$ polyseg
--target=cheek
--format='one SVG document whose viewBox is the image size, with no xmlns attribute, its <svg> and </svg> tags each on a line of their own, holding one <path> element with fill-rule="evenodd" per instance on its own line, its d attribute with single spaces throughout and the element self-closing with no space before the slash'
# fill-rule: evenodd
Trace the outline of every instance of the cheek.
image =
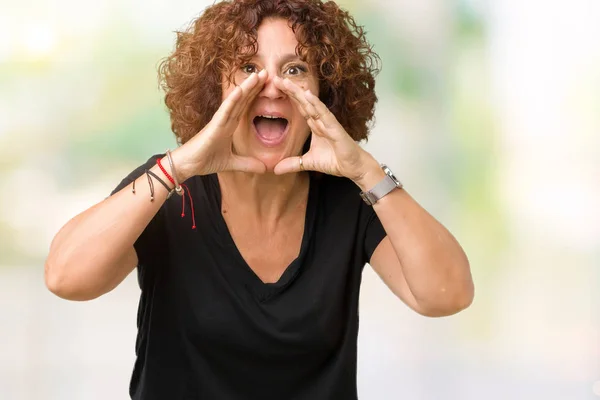
<svg viewBox="0 0 600 400">
<path fill-rule="evenodd" d="M 310 133 L 310 128 L 308 124 L 302 115 L 298 114 L 298 122 L 295 127 L 294 132 L 295 130 L 295 136 L 297 141 L 301 141 L 303 144 L 306 139 L 306 138 Z"/>
<path fill-rule="evenodd" d="M 292 81 L 303 90 L 308 90 L 310 89 L 312 93 L 318 96 L 318 86 L 317 79 L 313 77 L 308 78 L 305 76 L 303 77 L 294 77 L 288 78 Z"/>
<path fill-rule="evenodd" d="M 307 82 L 303 82 L 297 85 L 303 90 L 304 91 L 305 91 L 309 89 L 310 89 L 311 85 Z"/>
<path fill-rule="evenodd" d="M 232 85 L 228 85 L 227 83 L 223 83 L 222 88 L 222 99 L 220 100 L 224 101 L 234 88 Z"/>
<path fill-rule="evenodd" d="M 222 78 L 222 101 L 226 99 L 229 94 L 234 90 L 236 86 L 243 82 L 243 78 L 241 78 L 239 73 L 237 73 L 233 76 L 234 81 L 233 83 L 227 80 L 227 79 L 224 75 Z"/>
<path fill-rule="evenodd" d="M 309 81 L 306 75 L 302 76 L 299 76 L 289 75 L 285 77 L 287 78 L 291 81 L 298 86 L 303 88 L 307 86 Z"/>
</svg>

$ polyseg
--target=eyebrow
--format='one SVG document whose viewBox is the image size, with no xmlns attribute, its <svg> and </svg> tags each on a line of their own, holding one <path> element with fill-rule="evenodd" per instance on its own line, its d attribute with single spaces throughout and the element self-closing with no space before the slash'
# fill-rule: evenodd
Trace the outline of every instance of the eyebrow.
<svg viewBox="0 0 600 400">
<path fill-rule="evenodd" d="M 300 56 L 294 53 L 287 53 L 280 58 L 280 62 L 283 64 L 284 64 L 290 61 L 297 60 L 303 62 L 304 62 L 300 57 Z M 254 56 L 260 59 L 262 58 L 262 54 L 258 53 Z"/>
</svg>

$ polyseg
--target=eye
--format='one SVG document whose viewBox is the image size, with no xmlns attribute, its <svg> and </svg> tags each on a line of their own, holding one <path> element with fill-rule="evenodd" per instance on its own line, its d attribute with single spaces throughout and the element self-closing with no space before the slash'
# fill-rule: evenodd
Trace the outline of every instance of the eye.
<svg viewBox="0 0 600 400">
<path fill-rule="evenodd" d="M 286 72 L 286 73 L 293 76 L 299 75 L 302 73 L 307 72 L 307 68 L 301 65 L 293 65 L 289 67 L 288 68 Z"/>
<path fill-rule="evenodd" d="M 244 65 L 239 69 L 243 72 L 247 74 L 251 74 L 258 71 L 255 65 L 253 64 L 247 64 L 245 65 Z"/>
</svg>

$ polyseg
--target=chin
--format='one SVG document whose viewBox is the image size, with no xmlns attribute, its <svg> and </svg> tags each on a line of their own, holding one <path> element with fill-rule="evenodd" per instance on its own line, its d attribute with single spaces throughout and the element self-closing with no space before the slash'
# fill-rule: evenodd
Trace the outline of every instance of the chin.
<svg viewBox="0 0 600 400">
<path fill-rule="evenodd" d="M 273 173 L 276 165 L 282 160 L 289 156 L 280 152 L 261 152 L 256 154 L 254 157 L 261 161 L 266 167 L 267 173 Z"/>
</svg>

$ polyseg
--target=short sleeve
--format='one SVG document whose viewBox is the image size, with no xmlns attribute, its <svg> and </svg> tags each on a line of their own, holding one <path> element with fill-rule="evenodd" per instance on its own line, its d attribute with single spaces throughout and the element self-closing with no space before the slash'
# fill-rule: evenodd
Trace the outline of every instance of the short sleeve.
<svg viewBox="0 0 600 400">
<path fill-rule="evenodd" d="M 367 219 L 366 230 L 364 240 L 364 247 L 365 255 L 367 262 L 370 262 L 372 256 L 375 250 L 380 243 L 387 235 L 384 229 L 382 224 L 373 208 L 365 204 L 364 203 L 364 207 L 368 207 L 370 209 L 367 212 Z"/>
<path fill-rule="evenodd" d="M 165 259 L 165 248 L 166 238 L 164 219 L 164 205 L 153 218 L 136 241 L 134 245 L 138 259 L 138 267 L 148 267 L 160 261 Z M 111 196 L 129 185 L 135 180 L 156 164 L 156 160 L 164 156 L 159 154 L 153 156 L 145 163 L 137 168 L 121 181 L 119 185 L 111 192 Z"/>
</svg>

